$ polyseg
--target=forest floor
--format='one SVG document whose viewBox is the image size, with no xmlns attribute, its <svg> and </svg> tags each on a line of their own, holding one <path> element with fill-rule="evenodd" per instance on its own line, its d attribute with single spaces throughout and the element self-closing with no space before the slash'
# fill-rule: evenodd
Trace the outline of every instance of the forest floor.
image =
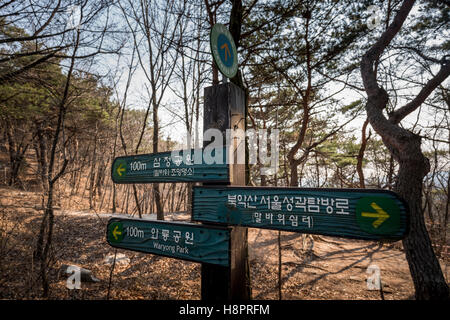
<svg viewBox="0 0 450 320">
<path fill-rule="evenodd" d="M 383 295 L 385 300 L 414 299 L 414 290 L 406 259 L 400 242 L 390 243 L 352 240 L 320 236 L 305 236 L 295 233 L 281 232 L 282 254 L 282 300 L 311 299 L 352 299 L 381 300 L 380 290 L 368 290 L 367 280 L 371 275 L 367 267 L 375 265 L 379 268 L 383 287 Z M 115 249 L 108 245 L 105 238 L 107 221 L 112 214 L 77 211 L 56 210 L 55 228 L 52 252 L 53 256 L 50 275 L 50 299 L 106 299 L 108 293 L 111 265 L 107 263 L 107 257 L 114 254 Z M 39 299 L 41 293 L 36 274 L 38 266 L 33 263 L 32 254 L 42 216 L 39 194 L 0 186 L 0 299 Z M 119 258 L 114 269 L 109 295 L 109 299 L 200 299 L 200 264 L 192 262 L 118 249 L 117 253 Z M 249 229 L 249 252 L 251 272 L 252 299 L 278 299 L 278 260 L 277 231 L 257 229 Z M 60 271 L 62 264 L 79 266 L 90 270 L 101 281 L 94 283 L 82 282 L 80 290 L 69 290 L 66 286 L 66 278 Z M 448 256 L 441 264 L 447 280 L 449 279 Z M 175 214 L 166 219 L 188 220 L 187 215 Z"/>
</svg>

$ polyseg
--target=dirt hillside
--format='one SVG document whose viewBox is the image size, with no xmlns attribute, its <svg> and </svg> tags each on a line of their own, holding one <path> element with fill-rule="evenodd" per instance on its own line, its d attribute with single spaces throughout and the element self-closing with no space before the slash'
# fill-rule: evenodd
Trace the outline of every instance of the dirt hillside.
<svg viewBox="0 0 450 320">
<path fill-rule="evenodd" d="M 413 299 L 414 291 L 407 263 L 400 242 L 390 244 L 370 241 L 359 241 L 319 236 L 305 236 L 295 233 L 281 232 L 282 252 L 282 299 L 382 299 Z M 111 214 L 68 210 L 56 210 L 54 244 L 52 250 L 51 276 L 51 299 L 105 299 L 108 294 L 111 265 L 108 261 L 116 251 L 106 243 L 105 236 L 106 224 Z M 32 259 L 32 252 L 42 215 L 39 193 L 19 191 L 3 186 L 0 190 L 0 228 L 1 232 L 0 255 L 0 299 L 36 299 L 40 297 L 40 284 L 35 274 L 37 268 Z M 125 250 L 117 250 L 117 262 L 112 276 L 109 299 L 200 299 L 200 264 Z M 249 252 L 251 269 L 252 299 L 278 299 L 278 260 L 277 231 L 249 229 Z M 101 281 L 94 283 L 83 282 L 80 290 L 70 290 L 66 288 L 66 277 L 60 270 L 63 264 L 80 266 L 89 270 Z M 376 270 L 380 271 L 383 291 L 369 290 L 367 281 Z M 167 219 L 188 220 L 186 214 L 169 215 Z M 442 261 L 442 268 L 448 280 L 448 261 Z"/>
</svg>

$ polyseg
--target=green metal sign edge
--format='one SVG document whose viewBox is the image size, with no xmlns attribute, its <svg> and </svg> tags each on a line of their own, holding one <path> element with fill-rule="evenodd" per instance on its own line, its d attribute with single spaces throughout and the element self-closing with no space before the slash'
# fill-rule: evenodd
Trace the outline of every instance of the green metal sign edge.
<svg viewBox="0 0 450 320">
<path fill-rule="evenodd" d="M 161 225 L 166 225 L 168 224 L 182 226 L 187 226 L 202 229 L 211 229 L 220 230 L 225 232 L 229 234 L 228 238 L 231 239 L 231 232 L 229 226 L 219 225 L 208 225 L 206 228 L 204 225 L 196 224 L 185 222 L 161 221 L 155 220 L 144 220 L 124 218 L 111 218 L 108 222 L 106 228 L 106 232 L 105 236 L 106 238 L 106 242 L 112 247 L 147 254 L 151 254 L 159 256 L 162 256 L 174 259 L 181 260 L 189 261 L 197 263 L 202 263 L 213 265 L 220 265 L 206 262 L 201 262 L 197 260 L 188 258 L 181 258 L 161 253 L 151 253 L 141 250 L 134 249 L 130 249 L 125 246 L 121 246 L 117 244 L 113 244 L 109 241 L 108 232 L 110 224 L 115 223 L 121 222 L 124 220 L 138 222 L 144 222 L 153 223 Z M 231 241 L 228 241 L 228 262 L 227 266 L 231 265 L 230 264 L 231 258 Z"/>
<path fill-rule="evenodd" d="M 285 189 L 303 191 L 334 192 L 351 192 L 366 193 L 370 194 L 375 192 L 389 194 L 401 202 L 405 209 L 405 232 L 401 237 L 395 236 L 383 236 L 382 240 L 388 240 L 396 241 L 404 239 L 410 232 L 410 209 L 408 203 L 399 195 L 391 190 L 377 189 L 361 189 L 351 188 L 347 189 L 333 188 L 313 188 L 291 187 L 263 186 L 232 186 L 210 185 L 206 185 L 202 186 L 193 186 L 192 193 L 192 221 L 206 223 L 214 225 L 242 226 L 252 228 L 257 228 L 289 232 L 297 232 L 293 230 L 285 230 L 275 227 L 266 227 L 250 226 L 239 224 L 216 222 L 197 218 L 194 213 L 195 209 L 194 207 L 195 203 L 195 189 L 213 189 L 222 188 L 231 190 L 231 189 L 264 190 L 274 190 Z M 333 237 L 361 240 L 377 241 L 381 239 L 376 239 L 359 236 L 343 235 L 342 236 L 336 235 L 329 235 Z M 308 232 L 308 234 L 324 235 L 317 232 Z M 300 233 L 306 233 L 305 231 Z"/>
<path fill-rule="evenodd" d="M 173 152 L 181 153 L 186 150 L 181 149 L 181 150 L 168 151 L 162 152 L 141 154 L 125 156 L 121 156 L 115 157 L 111 165 L 110 176 L 113 183 L 118 184 L 135 184 L 158 183 L 165 183 L 188 182 L 204 182 L 225 183 L 229 183 L 230 179 L 230 174 L 229 165 L 226 163 L 227 169 L 223 179 L 210 179 L 206 178 L 202 179 L 198 178 L 199 179 L 190 179 L 188 178 L 183 180 L 175 177 L 167 177 L 160 179 L 154 179 L 154 181 L 136 182 L 132 182 L 117 180 L 114 175 L 114 164 L 122 159 L 125 159 L 133 157 L 150 156 L 156 156 L 166 154 L 170 154 Z M 228 149 L 224 147 L 224 155 L 227 156 Z M 199 150 L 204 150 L 204 148 L 199 148 Z M 187 149 L 190 150 L 197 150 L 195 149 Z"/>
</svg>

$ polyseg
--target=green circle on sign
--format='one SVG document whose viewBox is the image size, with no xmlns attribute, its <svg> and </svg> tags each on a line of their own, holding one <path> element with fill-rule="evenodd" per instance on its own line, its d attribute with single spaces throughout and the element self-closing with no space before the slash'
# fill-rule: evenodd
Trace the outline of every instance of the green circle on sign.
<svg viewBox="0 0 450 320">
<path fill-rule="evenodd" d="M 110 242 L 117 243 L 122 241 L 124 237 L 124 235 L 123 224 L 120 222 L 114 222 L 108 225 L 108 239 Z"/>
<path fill-rule="evenodd" d="M 211 30 L 210 37 L 210 41 L 211 51 L 215 62 L 218 68 L 225 77 L 232 78 L 236 75 L 238 69 L 237 52 L 235 44 L 232 36 L 228 29 L 224 25 L 220 24 L 215 24 Z"/>
<path fill-rule="evenodd" d="M 400 228 L 400 209 L 393 199 L 385 197 L 364 197 L 359 199 L 356 205 L 356 220 L 361 229 L 371 234 L 377 234 L 391 236 L 395 236 Z"/>
<path fill-rule="evenodd" d="M 119 159 L 115 161 L 113 165 L 113 177 L 117 179 L 120 179 L 125 177 L 127 170 L 127 162 L 124 160 Z"/>
</svg>

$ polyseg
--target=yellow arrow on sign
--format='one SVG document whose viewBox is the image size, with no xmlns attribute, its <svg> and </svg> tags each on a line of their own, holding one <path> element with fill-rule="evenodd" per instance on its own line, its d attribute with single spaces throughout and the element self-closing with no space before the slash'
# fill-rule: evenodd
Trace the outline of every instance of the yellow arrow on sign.
<svg viewBox="0 0 450 320">
<path fill-rule="evenodd" d="M 112 233 L 116 241 L 117 239 L 118 241 L 118 235 L 120 235 L 123 233 L 120 231 L 118 231 L 118 227 L 120 226 L 116 225 L 116 227 L 114 229 Z"/>
<path fill-rule="evenodd" d="M 378 228 L 382 223 L 390 217 L 385 211 L 374 202 L 372 202 L 371 205 L 372 208 L 376 210 L 376 213 L 366 212 L 362 212 L 361 214 L 363 217 L 378 218 L 371 224 L 375 227 L 373 228 Z"/>
<path fill-rule="evenodd" d="M 117 170 L 117 174 L 118 172 L 119 176 L 122 176 L 122 172 L 125 172 L 126 169 L 123 167 L 123 163 L 122 163 L 118 166 Z"/>
</svg>

